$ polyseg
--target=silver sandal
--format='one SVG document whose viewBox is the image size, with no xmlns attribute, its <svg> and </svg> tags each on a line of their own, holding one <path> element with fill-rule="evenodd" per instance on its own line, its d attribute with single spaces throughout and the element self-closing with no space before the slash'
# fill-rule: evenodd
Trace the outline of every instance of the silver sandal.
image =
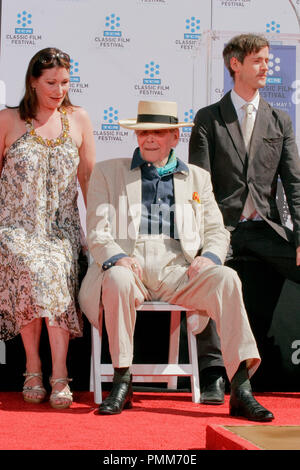
<svg viewBox="0 0 300 470">
<path fill-rule="evenodd" d="M 47 393 L 44 387 L 40 385 L 30 386 L 26 385 L 29 381 L 36 377 L 40 378 L 42 382 L 42 373 L 31 373 L 26 371 L 26 372 L 22 375 L 26 377 L 24 383 L 22 394 L 23 394 L 23 398 L 25 402 L 38 404 L 43 402 L 45 399 Z M 36 396 L 37 397 L 33 397 L 27 396 L 32 394 L 32 391 Z"/>
<path fill-rule="evenodd" d="M 49 401 L 51 406 L 56 409 L 62 409 L 69 408 L 71 405 L 73 401 L 73 396 L 71 391 L 68 385 L 68 383 L 72 381 L 72 379 L 65 377 L 67 378 L 61 378 L 53 379 L 51 376 L 49 380 L 51 387 L 53 388 L 56 384 L 61 383 L 67 386 L 64 389 L 60 391 L 52 391 Z M 60 400 L 65 401 L 60 403 L 56 400 Z"/>
</svg>

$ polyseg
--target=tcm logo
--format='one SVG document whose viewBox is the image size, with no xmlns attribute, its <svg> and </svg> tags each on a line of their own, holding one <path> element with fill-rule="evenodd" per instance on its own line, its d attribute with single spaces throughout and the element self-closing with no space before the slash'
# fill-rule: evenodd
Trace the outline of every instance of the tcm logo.
<svg viewBox="0 0 300 470">
<path fill-rule="evenodd" d="M 110 16 L 106 16 L 105 20 L 105 24 L 104 37 L 120 37 L 122 36 L 122 32 L 120 30 L 120 17 L 115 15 L 113 12 Z"/>
<path fill-rule="evenodd" d="M 184 113 L 184 117 L 183 122 L 184 122 L 188 123 L 193 122 L 194 117 L 194 113 L 193 109 L 190 109 Z M 192 128 L 191 126 L 186 126 L 188 127 L 183 127 L 182 130 L 184 132 L 191 132 Z"/>
<path fill-rule="evenodd" d="M 269 56 L 268 68 L 269 68 L 268 72 L 267 83 L 271 84 L 281 84 L 282 82 L 282 78 L 278 75 L 281 70 L 281 61 L 280 57 L 276 56 L 272 53 L 270 53 Z"/>
<path fill-rule="evenodd" d="M 146 84 L 153 84 L 157 85 L 161 84 L 161 79 L 159 78 L 160 72 L 160 65 L 155 63 L 156 62 L 152 61 L 146 64 L 145 65 L 145 78 L 143 79 L 143 83 Z"/>
<path fill-rule="evenodd" d="M 185 30 L 184 39 L 199 39 L 201 35 L 200 30 L 200 19 L 198 19 L 193 16 L 193 17 L 186 19 L 185 24 Z"/>
<path fill-rule="evenodd" d="M 101 125 L 102 130 L 119 130 L 120 128 L 119 123 L 118 125 L 119 117 L 119 111 L 111 106 L 110 108 L 104 109 L 103 118 L 103 122 L 102 127 Z"/>
<path fill-rule="evenodd" d="M 266 32 L 269 33 L 280 33 L 280 24 L 275 21 L 272 21 L 266 24 Z"/>
<path fill-rule="evenodd" d="M 16 22 L 18 26 L 15 29 L 15 34 L 32 34 L 33 32 L 33 28 L 31 27 L 32 23 L 32 14 L 26 11 L 21 12 L 23 13 L 18 13 L 17 16 L 17 20 Z"/>
<path fill-rule="evenodd" d="M 79 71 L 79 62 L 75 61 L 73 60 L 75 59 L 71 59 L 70 62 L 70 82 L 80 82 L 80 76 L 78 75 Z"/>
</svg>

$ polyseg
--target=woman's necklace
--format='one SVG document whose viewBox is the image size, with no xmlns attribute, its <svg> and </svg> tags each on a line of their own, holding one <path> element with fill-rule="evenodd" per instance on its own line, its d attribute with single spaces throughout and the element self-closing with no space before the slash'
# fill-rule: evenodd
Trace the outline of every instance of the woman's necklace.
<svg viewBox="0 0 300 470">
<path fill-rule="evenodd" d="M 69 122 L 67 116 L 66 110 L 64 108 L 60 110 L 61 115 L 62 129 L 62 131 L 58 138 L 52 139 L 45 139 L 41 136 L 36 134 L 35 128 L 34 128 L 32 120 L 29 119 L 25 122 L 29 125 L 30 131 L 29 129 L 29 134 L 34 137 L 34 140 L 41 144 L 46 146 L 49 147 L 54 147 L 63 144 L 67 139 L 69 135 Z"/>
</svg>

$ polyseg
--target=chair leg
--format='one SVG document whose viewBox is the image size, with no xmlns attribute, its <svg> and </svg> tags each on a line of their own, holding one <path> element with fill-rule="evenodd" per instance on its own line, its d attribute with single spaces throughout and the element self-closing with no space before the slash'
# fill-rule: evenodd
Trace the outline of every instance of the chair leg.
<svg viewBox="0 0 300 470">
<path fill-rule="evenodd" d="M 179 356 L 179 352 L 180 330 L 180 325 L 181 311 L 171 311 L 170 324 L 169 354 L 168 361 L 169 364 L 178 364 Z M 172 376 L 167 379 L 168 388 L 173 389 L 177 389 L 177 385 L 178 377 L 176 376 Z"/>
<path fill-rule="evenodd" d="M 99 324 L 99 330 L 92 326 L 92 344 L 91 361 L 90 384 L 90 390 L 94 392 L 94 402 L 99 405 L 102 401 L 102 380 L 107 379 L 106 374 L 110 374 L 112 367 L 108 370 L 107 365 L 101 364 L 102 332 L 102 327 L 103 319 L 102 315 Z M 187 375 L 191 375 L 192 401 L 198 403 L 200 402 L 200 390 L 197 349 L 196 338 L 193 334 L 187 317 L 187 334 L 189 353 L 189 365 Z M 181 314 L 181 310 L 170 310 L 171 315 L 170 320 L 169 353 L 168 364 L 178 365 L 179 359 L 180 326 Z M 177 389 L 178 375 L 167 375 L 162 370 L 156 374 L 153 365 L 153 370 L 154 374 L 149 373 L 157 378 L 164 375 L 169 388 L 173 389 Z M 182 369 L 174 367 L 169 369 L 171 374 L 175 372 L 182 376 Z M 143 375 L 141 368 L 138 375 L 141 376 Z M 161 380 L 152 380 L 156 382 Z"/>
<path fill-rule="evenodd" d="M 192 391 L 192 401 L 196 403 L 200 403 L 200 386 L 199 373 L 198 360 L 197 345 L 196 336 L 194 335 L 189 327 L 189 323 L 187 318 L 187 327 L 188 345 L 190 362 L 192 365 L 191 387 Z"/>
<path fill-rule="evenodd" d="M 90 363 L 90 386 L 89 390 L 90 392 L 94 392 L 95 388 L 95 384 L 94 369 L 94 360 L 93 347 L 92 347 Z M 93 332 L 91 328 L 91 335 L 93 335 Z"/>
<path fill-rule="evenodd" d="M 92 325 L 92 343 L 91 366 L 91 375 L 90 382 L 93 386 L 94 396 L 94 400 L 96 404 L 100 404 L 102 401 L 102 397 L 101 374 L 101 358 L 102 336 L 102 317 L 99 324 L 99 330 Z"/>
<path fill-rule="evenodd" d="M 6 364 L 6 345 L 4 341 L 0 340 L 0 364 Z"/>
</svg>

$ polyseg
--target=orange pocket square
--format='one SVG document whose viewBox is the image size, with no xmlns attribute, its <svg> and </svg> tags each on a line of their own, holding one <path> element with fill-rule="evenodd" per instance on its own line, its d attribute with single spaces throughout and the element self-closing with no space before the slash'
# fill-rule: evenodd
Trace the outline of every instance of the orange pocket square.
<svg viewBox="0 0 300 470">
<path fill-rule="evenodd" d="M 198 193 L 199 192 L 193 192 L 193 194 L 192 199 L 198 202 L 198 203 L 202 202 L 200 201 L 200 197 Z"/>
</svg>

